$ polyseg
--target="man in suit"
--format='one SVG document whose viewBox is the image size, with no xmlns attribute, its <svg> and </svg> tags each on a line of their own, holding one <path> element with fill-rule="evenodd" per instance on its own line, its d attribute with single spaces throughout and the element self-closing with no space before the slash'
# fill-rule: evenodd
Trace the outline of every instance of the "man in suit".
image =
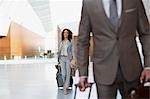
<svg viewBox="0 0 150 99">
<path fill-rule="evenodd" d="M 89 55 L 89 46 L 90 32 L 94 33 L 93 34 L 94 42 L 94 52 L 93 59 L 94 77 L 97 87 L 98 99 L 115 99 L 117 90 L 119 90 L 123 98 L 126 98 L 129 90 L 134 87 L 138 86 L 140 84 L 140 80 L 146 81 L 150 81 L 150 25 L 148 22 L 142 1 L 143 0 L 83 0 L 81 19 L 79 29 L 79 33 L 77 45 L 77 64 L 79 68 L 80 83 L 84 89 L 87 82 L 88 75 Z M 136 32 L 138 33 L 142 45 L 142 49 L 144 57 L 144 67 L 143 69 L 135 39 L 136 37 Z"/>
</svg>

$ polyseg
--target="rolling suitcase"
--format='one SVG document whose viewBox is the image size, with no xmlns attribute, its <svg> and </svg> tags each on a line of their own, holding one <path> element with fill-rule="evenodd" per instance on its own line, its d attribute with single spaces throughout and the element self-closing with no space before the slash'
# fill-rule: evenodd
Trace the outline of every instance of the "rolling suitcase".
<svg viewBox="0 0 150 99">
<path fill-rule="evenodd" d="M 58 87 L 63 87 L 63 81 L 61 71 L 60 65 L 55 65 L 55 66 L 57 70 L 56 76 L 57 84 Z M 73 81 L 72 75 L 70 78 L 70 83 L 69 87 L 72 87 Z"/>
<path fill-rule="evenodd" d="M 150 99 L 150 86 L 144 86 L 144 84 L 142 84 L 137 87 L 130 90 L 128 97 L 128 99 Z"/>
<path fill-rule="evenodd" d="M 63 81 L 61 71 L 58 70 L 56 74 L 57 86 L 59 87 L 63 87 Z"/>
<path fill-rule="evenodd" d="M 77 88 L 81 87 L 80 86 L 80 84 L 75 84 L 75 89 L 74 98 L 72 99 L 76 99 Z M 91 88 L 89 90 L 88 99 L 90 99 L 91 94 L 92 86 L 94 83 L 89 83 L 92 85 L 88 88 Z"/>
</svg>

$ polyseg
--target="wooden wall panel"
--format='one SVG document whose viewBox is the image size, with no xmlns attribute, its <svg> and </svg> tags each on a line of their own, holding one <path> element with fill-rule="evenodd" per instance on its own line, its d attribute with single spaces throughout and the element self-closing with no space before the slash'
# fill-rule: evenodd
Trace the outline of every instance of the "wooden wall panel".
<svg viewBox="0 0 150 99">
<path fill-rule="evenodd" d="M 7 59 L 10 58 L 10 33 L 8 33 L 6 37 L 4 37 L 0 38 L 0 59 L 4 59 L 4 57 L 5 55 Z"/>
<path fill-rule="evenodd" d="M 40 34 L 39 36 L 38 34 L 31 31 L 30 31 L 22 26 L 18 24 L 13 22 L 11 27 L 12 37 L 12 55 L 17 56 L 30 56 L 39 55 L 38 47 L 39 48 L 40 46 L 41 50 L 44 50 L 45 46 L 44 36 L 43 38 Z"/>
<path fill-rule="evenodd" d="M 5 57 L 6 55 L 8 60 L 10 57 L 11 52 L 12 52 L 12 56 L 23 56 L 21 57 L 28 56 L 33 56 L 41 54 L 39 52 L 39 48 L 40 46 L 41 50 L 44 50 L 45 48 L 45 40 L 43 36 L 39 35 L 38 34 L 31 31 L 18 24 L 14 22 L 12 22 L 10 26 L 9 32 L 7 36 L 5 37 L 0 38 L 0 59 L 4 59 L 4 55 Z M 11 39 L 10 37 L 11 34 Z M 11 45 L 11 50 L 10 48 Z"/>
<path fill-rule="evenodd" d="M 12 38 L 11 36 L 11 40 L 12 44 L 11 42 L 12 46 L 12 56 L 22 56 L 22 47 L 21 43 L 22 45 L 21 32 L 22 34 L 21 30 L 23 30 L 19 27 L 20 26 L 15 23 L 13 21 L 11 24 L 10 30 L 11 34 Z"/>
</svg>

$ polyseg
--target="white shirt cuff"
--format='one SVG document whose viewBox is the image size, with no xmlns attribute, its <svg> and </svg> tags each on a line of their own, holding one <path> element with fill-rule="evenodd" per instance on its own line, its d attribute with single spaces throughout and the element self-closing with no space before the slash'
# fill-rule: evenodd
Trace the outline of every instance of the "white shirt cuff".
<svg viewBox="0 0 150 99">
<path fill-rule="evenodd" d="M 150 70 L 150 67 L 146 67 L 143 69 L 147 69 Z"/>
<path fill-rule="evenodd" d="M 86 76 L 82 76 L 79 78 L 83 79 L 81 78 L 85 79 L 83 78 L 89 78 Z"/>
</svg>

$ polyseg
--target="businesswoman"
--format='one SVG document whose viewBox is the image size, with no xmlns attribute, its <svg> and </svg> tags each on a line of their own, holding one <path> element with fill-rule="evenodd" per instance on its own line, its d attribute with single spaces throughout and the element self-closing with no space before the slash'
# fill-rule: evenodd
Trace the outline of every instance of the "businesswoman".
<svg viewBox="0 0 150 99">
<path fill-rule="evenodd" d="M 68 94 L 67 88 L 68 89 L 70 83 L 71 67 L 70 65 L 73 58 L 73 54 L 72 51 L 73 53 L 72 49 L 73 51 L 72 47 L 73 49 L 72 45 L 73 47 L 72 40 L 72 32 L 68 29 L 64 29 L 62 32 L 62 41 L 61 41 L 58 53 L 58 62 L 60 63 L 62 76 L 64 85 L 64 93 L 65 95 Z"/>
</svg>

